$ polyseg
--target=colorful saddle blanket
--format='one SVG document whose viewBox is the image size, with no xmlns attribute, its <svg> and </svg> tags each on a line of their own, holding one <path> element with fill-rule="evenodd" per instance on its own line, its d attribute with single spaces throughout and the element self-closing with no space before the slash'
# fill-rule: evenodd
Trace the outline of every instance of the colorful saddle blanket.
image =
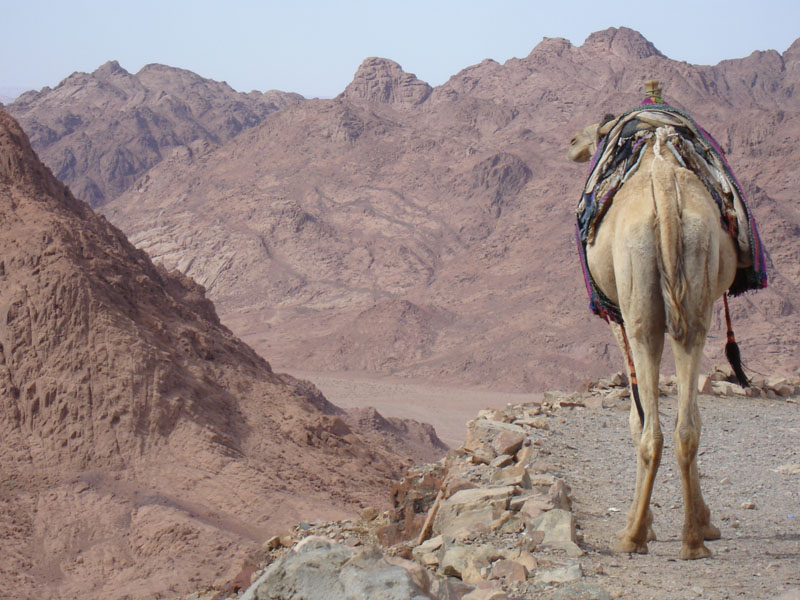
<svg viewBox="0 0 800 600">
<path fill-rule="evenodd" d="M 590 308 L 603 319 L 623 323 L 619 307 L 602 293 L 593 280 L 586 261 L 586 245 L 593 242 L 596 229 L 610 206 L 615 194 L 638 167 L 646 146 L 655 136 L 655 130 L 660 127 L 672 127 L 679 135 L 670 139 L 666 144 L 681 166 L 693 171 L 703 183 L 719 208 L 722 227 L 734 237 L 737 244 L 739 265 L 734 281 L 728 291 L 729 295 L 738 295 L 746 291 L 761 289 L 767 286 L 765 254 L 752 213 L 748 208 L 741 188 L 715 140 L 682 111 L 669 105 L 647 103 L 620 116 L 600 144 L 595 154 L 577 211 L 576 232 L 583 271 L 590 299 Z"/>
</svg>

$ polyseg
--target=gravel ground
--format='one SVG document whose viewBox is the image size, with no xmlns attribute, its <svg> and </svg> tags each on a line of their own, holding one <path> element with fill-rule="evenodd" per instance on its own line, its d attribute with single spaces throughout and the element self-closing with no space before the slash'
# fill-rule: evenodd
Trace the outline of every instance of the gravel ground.
<svg viewBox="0 0 800 600">
<path fill-rule="evenodd" d="M 624 526 L 635 480 L 635 457 L 628 429 L 627 402 L 605 409 L 574 409 L 564 413 L 560 425 L 553 428 L 551 452 L 555 472 L 559 467 L 573 489 L 576 516 L 587 555 L 580 559 L 585 576 L 583 584 L 598 584 L 613 598 L 649 599 L 728 598 L 767 599 L 782 597 L 800 598 L 800 475 L 777 471 L 783 465 L 800 463 L 800 405 L 793 401 L 700 396 L 700 408 L 704 419 L 699 461 L 702 490 L 712 513 L 712 521 L 723 531 L 721 540 L 706 543 L 714 555 L 709 559 L 694 561 L 678 560 L 683 514 L 679 471 L 672 448 L 672 432 L 677 404 L 674 397 L 662 397 L 660 409 L 665 436 L 665 448 L 653 496 L 654 528 L 659 539 L 649 544 L 649 555 L 619 555 L 610 551 L 615 532 Z M 590 594 L 567 597 L 596 597 Z M 553 591 L 552 597 L 565 597 Z"/>
</svg>

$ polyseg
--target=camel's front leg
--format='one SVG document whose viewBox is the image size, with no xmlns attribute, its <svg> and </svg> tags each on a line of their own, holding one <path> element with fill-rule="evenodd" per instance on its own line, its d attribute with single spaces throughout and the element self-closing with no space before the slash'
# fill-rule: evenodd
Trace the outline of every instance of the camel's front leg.
<svg viewBox="0 0 800 600">
<path fill-rule="evenodd" d="M 697 403 L 697 378 L 703 343 L 696 344 L 692 349 L 688 350 L 681 344 L 673 343 L 678 379 L 678 415 L 674 437 L 676 458 L 681 471 L 685 516 L 680 555 L 681 559 L 695 559 L 709 557 L 712 552 L 703 544 L 704 540 L 720 539 L 720 530 L 710 523 L 710 512 L 702 497 L 696 460 L 701 429 L 701 420 Z"/>
<path fill-rule="evenodd" d="M 637 453 L 637 481 L 635 495 L 629 515 L 628 525 L 619 535 L 619 540 L 616 546 L 616 551 L 643 553 L 647 553 L 647 541 L 655 537 L 652 530 L 652 515 L 650 504 L 653 488 L 663 449 L 663 437 L 660 426 L 658 411 L 658 377 L 663 339 L 663 332 L 660 337 L 639 327 L 633 333 L 630 340 L 631 350 L 639 384 L 640 397 L 645 417 L 643 426 L 638 423 L 639 417 L 635 407 L 631 409 L 631 428 Z"/>
</svg>

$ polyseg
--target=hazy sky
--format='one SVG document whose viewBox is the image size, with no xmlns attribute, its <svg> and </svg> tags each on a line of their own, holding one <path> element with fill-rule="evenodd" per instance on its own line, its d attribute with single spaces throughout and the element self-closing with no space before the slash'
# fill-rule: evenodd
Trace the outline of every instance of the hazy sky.
<svg viewBox="0 0 800 600">
<path fill-rule="evenodd" d="M 279 89 L 298 92 L 308 97 L 331 97 L 344 90 L 364 57 L 377 56 L 393 59 L 426 82 L 437 86 L 462 69 L 489 57 L 501 62 L 513 57 L 525 57 L 543 37 L 564 37 L 579 46 L 591 32 L 619 25 L 638 30 L 668 57 L 697 64 L 715 64 L 724 58 L 741 58 L 756 50 L 774 49 L 782 53 L 800 34 L 800 4 L 798 0 L 589 1 L 541 0 L 410 0 L 391 2 L 360 0 L 286 0 L 279 2 L 268 0 L 136 0 L 0 0 L 0 14 L 3 24 L 0 40 L 0 93 L 9 88 L 28 90 L 55 85 L 74 71 L 91 71 L 112 58 L 132 73 L 152 62 L 188 69 L 208 78 L 223 80 L 239 91 Z"/>
</svg>

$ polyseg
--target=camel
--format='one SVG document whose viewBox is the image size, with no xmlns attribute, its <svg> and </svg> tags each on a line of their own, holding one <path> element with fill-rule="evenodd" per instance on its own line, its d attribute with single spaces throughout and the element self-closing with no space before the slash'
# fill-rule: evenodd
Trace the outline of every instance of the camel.
<svg viewBox="0 0 800 600">
<path fill-rule="evenodd" d="M 641 414 L 632 401 L 629 424 L 637 456 L 637 473 L 634 497 L 625 528 L 618 532 L 615 550 L 627 553 L 647 553 L 647 542 L 655 539 L 650 501 L 662 454 L 663 440 L 658 411 L 660 365 L 666 333 L 670 335 L 677 377 L 678 413 L 674 434 L 675 455 L 680 468 L 685 516 L 680 554 L 681 559 L 699 559 L 712 555 L 703 541 L 718 539 L 721 531 L 710 522 L 710 511 L 702 496 L 696 460 L 701 431 L 701 419 L 697 403 L 699 367 L 714 303 L 732 285 L 737 267 L 737 249 L 733 237 L 722 228 L 719 211 L 705 185 L 693 172 L 681 166 L 666 144 L 678 133 L 671 127 L 661 126 L 647 142 L 637 169 L 620 187 L 586 249 L 586 263 L 598 289 L 619 307 L 624 327 L 612 322 L 615 337 L 632 364 L 641 402 Z M 612 124 L 588 126 L 572 138 L 567 158 L 581 163 L 590 159 Z"/>
</svg>

